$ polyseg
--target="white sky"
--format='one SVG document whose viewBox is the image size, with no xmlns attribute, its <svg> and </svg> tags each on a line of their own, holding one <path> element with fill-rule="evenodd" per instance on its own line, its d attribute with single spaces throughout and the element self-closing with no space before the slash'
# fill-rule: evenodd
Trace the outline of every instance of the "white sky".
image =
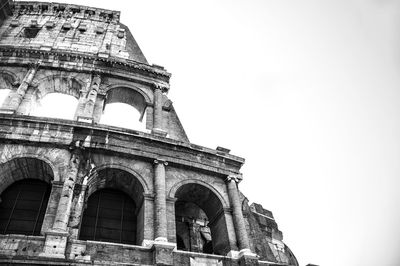
<svg viewBox="0 0 400 266">
<path fill-rule="evenodd" d="M 140 1 L 122 1 L 77 0 L 68 2 L 123 11 L 120 20 L 129 27 L 150 63 L 163 65 L 172 73 L 170 97 L 192 143 L 214 148 L 219 145 L 232 149 L 231 153 L 247 158 L 243 168 L 244 180 L 240 188 L 251 202 L 258 202 L 273 212 L 286 242 L 298 258 L 300 265 L 311 263 L 327 266 L 400 265 L 400 197 L 399 191 L 400 167 L 400 1 L 384 0 L 320 0 L 308 1 L 264 0 Z"/>
</svg>

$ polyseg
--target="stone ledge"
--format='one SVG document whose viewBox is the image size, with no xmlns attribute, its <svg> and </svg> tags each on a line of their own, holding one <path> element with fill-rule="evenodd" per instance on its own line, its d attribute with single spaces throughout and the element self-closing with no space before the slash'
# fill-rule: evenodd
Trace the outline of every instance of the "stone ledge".
<svg viewBox="0 0 400 266">
<path fill-rule="evenodd" d="M 228 154 L 223 156 L 218 154 L 215 150 L 201 147 L 193 147 L 192 144 L 141 132 L 91 124 L 69 120 L 33 117 L 29 116 L 10 115 L 0 114 L 0 122 L 2 130 L 0 130 L 0 136 L 4 139 L 17 142 L 46 143 L 51 143 L 67 147 L 73 142 L 77 141 L 81 138 L 87 139 L 88 136 L 91 141 L 85 141 L 82 148 L 103 151 L 101 150 L 124 154 L 129 154 L 153 160 L 160 157 L 164 158 L 170 163 L 206 171 L 223 175 L 236 174 L 244 162 L 244 159 Z M 15 128 L 19 128 L 17 132 L 13 131 Z M 156 145 L 157 149 L 151 148 Z"/>
</svg>

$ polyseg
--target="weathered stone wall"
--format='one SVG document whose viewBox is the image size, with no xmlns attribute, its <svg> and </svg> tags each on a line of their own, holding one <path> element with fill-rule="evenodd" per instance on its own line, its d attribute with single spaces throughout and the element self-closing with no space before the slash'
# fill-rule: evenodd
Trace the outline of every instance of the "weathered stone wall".
<svg viewBox="0 0 400 266">
<path fill-rule="evenodd" d="M 41 100 L 50 93 L 56 92 L 75 97 L 79 102 L 76 108 L 75 120 L 80 116 L 91 118 L 95 123 L 99 123 L 105 107 L 106 103 L 120 102 L 129 104 L 136 108 L 146 111 L 147 122 L 146 127 L 149 131 L 153 126 L 152 112 L 154 99 L 152 87 L 148 85 L 144 85 L 134 81 L 130 81 L 107 76 L 103 77 L 93 104 L 92 111 L 88 113 L 86 105 L 90 103 L 89 95 L 92 76 L 91 74 L 85 73 L 38 68 L 32 81 L 23 96 L 21 103 L 15 111 L 19 114 L 26 115 L 31 115 L 40 104 Z M 25 74 L 29 72 L 29 68 L 15 67 L 0 67 L 0 89 L 7 89 L 12 91 L 3 104 L 3 108 L 9 108 L 11 100 L 16 97 L 18 87 L 24 79 Z M 173 108 L 171 103 L 168 99 L 164 104 L 169 106 L 163 108 L 164 127 L 170 138 L 183 141 L 187 141 L 186 135 Z M 134 96 L 135 94 L 143 96 L 143 102 L 137 101 L 137 97 L 129 102 L 123 99 L 129 99 L 129 94 L 130 90 Z M 122 88 L 126 91 L 127 95 L 109 94 L 111 92 Z"/>
<path fill-rule="evenodd" d="M 39 255 L 43 248 L 45 238 L 42 236 L 28 236 L 16 235 L 12 237 L 5 235 L 0 235 L 0 258 L 2 256 L 11 258 L 17 256 L 25 256 L 34 257 Z"/>
<path fill-rule="evenodd" d="M 246 198 L 243 199 L 243 212 L 245 217 L 247 230 L 250 237 L 250 243 L 253 251 L 260 256 L 260 260 L 291 265 L 298 265 L 297 261 L 290 249 L 282 242 L 283 237 L 281 231 L 280 231 L 271 211 L 265 209 L 259 204 L 254 203 L 249 206 Z"/>
<path fill-rule="evenodd" d="M 119 22 L 119 12 L 73 5 L 17 1 L 13 13 L 0 28 L 0 89 L 7 89 L 8 95 L 0 108 L 0 194 L 17 181 L 39 179 L 50 185 L 51 189 L 39 236 L 5 235 L 0 232 L 0 263 L 19 263 L 72 265 L 268 265 L 273 262 L 282 265 L 298 265 L 293 255 L 282 241 L 282 236 L 270 212 L 257 205 L 249 205 L 239 193 L 238 184 L 243 179 L 239 171 L 245 160 L 230 154 L 228 149 L 210 149 L 190 143 L 168 96 L 170 74 L 161 66 L 149 65 L 129 30 Z M 121 234 L 118 243 L 95 241 L 96 231 L 93 238 L 81 237 L 85 227 L 97 230 L 97 224 L 86 226 L 86 212 L 95 194 L 104 188 L 126 194 L 132 207 L 128 214 L 134 217 L 130 220 L 132 241 L 123 243 Z M 106 105 L 117 102 L 129 104 L 146 117 L 145 131 L 131 130 L 99 124 Z M 32 116 L 40 102 L 52 92 L 76 97 L 77 104 L 73 119 L 67 120 Z M 182 222 L 191 223 L 192 234 L 186 236 L 192 241 L 189 249 L 194 252 L 177 250 L 177 234 L 185 235 L 177 227 L 176 218 L 182 216 Z M 198 213 L 188 210 L 186 206 L 197 206 Z M 97 203 L 96 222 L 99 215 L 100 197 Z M 118 222 L 123 233 L 123 217 Z M 111 228 L 101 227 L 106 233 Z"/>
<path fill-rule="evenodd" d="M 119 23 L 119 12 L 86 7 L 74 5 L 69 5 L 54 3 L 26 2 L 16 2 L 14 6 L 14 13 L 12 17 L 6 21 L 0 31 L 0 45 L 6 45 L 19 46 L 35 48 L 47 50 L 54 49 L 59 49 L 68 52 L 78 52 L 96 54 L 103 57 L 107 57 L 111 56 L 126 59 L 132 59 L 144 63 L 148 63 L 140 49 L 131 49 L 132 46 L 139 47 L 127 28 Z M 29 35 L 27 30 L 32 30 L 35 35 Z"/>
</svg>

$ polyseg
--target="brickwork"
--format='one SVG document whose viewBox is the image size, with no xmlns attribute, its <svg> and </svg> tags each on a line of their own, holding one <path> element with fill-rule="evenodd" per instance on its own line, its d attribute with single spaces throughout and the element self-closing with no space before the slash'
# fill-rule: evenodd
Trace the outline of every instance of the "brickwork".
<svg viewBox="0 0 400 266">
<path fill-rule="evenodd" d="M 220 148 L 214 150 L 190 143 L 171 101 L 168 96 L 170 74 L 161 66 L 149 65 L 128 28 L 119 22 L 120 12 L 75 5 L 19 1 L 14 3 L 11 14 L 0 27 L 0 89 L 6 89 L 8 94 L 0 109 L 0 196 L 13 183 L 20 180 L 39 179 L 52 186 L 43 217 L 36 217 L 34 228 L 40 228 L 40 236 L 0 233 L 0 263 L 47 265 L 238 265 L 298 265 L 291 251 L 282 241 L 282 235 L 271 213 L 258 204 L 249 205 L 237 187 L 242 179 L 240 171 L 245 159 L 230 154 L 228 149 Z M 139 112 L 141 118 L 146 118 L 141 129 L 133 130 L 100 124 L 105 107 L 113 103 L 128 104 Z M 53 92 L 76 98 L 75 114 L 71 120 L 32 116 L 43 100 Z M 12 219 L 23 221 L 23 213 L 0 214 L 1 226 Z M 129 243 L 123 232 L 134 235 Z M 100 191 L 109 191 L 102 199 Z"/>
</svg>

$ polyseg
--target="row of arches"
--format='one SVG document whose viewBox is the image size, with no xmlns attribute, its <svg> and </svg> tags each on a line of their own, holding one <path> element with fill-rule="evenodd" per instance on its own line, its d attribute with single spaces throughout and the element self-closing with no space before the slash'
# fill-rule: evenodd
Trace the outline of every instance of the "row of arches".
<svg viewBox="0 0 400 266">
<path fill-rule="evenodd" d="M 130 173 L 121 169 L 113 168 L 103 168 L 96 172 L 89 178 L 85 195 L 85 208 L 83 208 L 79 228 L 78 239 L 137 245 L 141 245 L 146 225 L 144 221 L 145 211 L 145 188 L 139 179 Z M 49 165 L 44 161 L 34 158 L 16 158 L 0 165 L 0 199 L 0 234 L 41 235 L 43 223 L 46 218 L 48 204 L 51 199 L 53 174 Z M 198 182 L 185 182 L 171 191 L 176 199 L 173 207 L 175 215 L 175 239 L 168 240 L 176 243 L 179 250 L 225 255 L 230 249 L 229 241 L 223 203 L 220 197 L 210 188 Z"/>
<path fill-rule="evenodd" d="M 96 107 L 102 101 L 100 108 L 100 118 L 96 123 L 143 131 L 146 131 L 147 107 L 151 101 L 149 96 L 140 89 L 132 86 L 109 86 L 105 96 L 95 97 L 89 87 L 97 84 L 86 83 L 76 78 L 68 76 L 57 75 L 55 76 L 49 76 L 39 80 L 34 81 L 28 89 L 21 104 L 22 114 L 34 116 L 74 120 L 76 119 L 80 112 L 84 112 L 85 107 L 82 107 L 82 99 L 91 99 L 95 102 L 89 103 Z M 0 106 L 4 106 L 12 93 L 16 91 L 20 83 L 15 75 L 11 73 L 0 71 Z"/>
</svg>

